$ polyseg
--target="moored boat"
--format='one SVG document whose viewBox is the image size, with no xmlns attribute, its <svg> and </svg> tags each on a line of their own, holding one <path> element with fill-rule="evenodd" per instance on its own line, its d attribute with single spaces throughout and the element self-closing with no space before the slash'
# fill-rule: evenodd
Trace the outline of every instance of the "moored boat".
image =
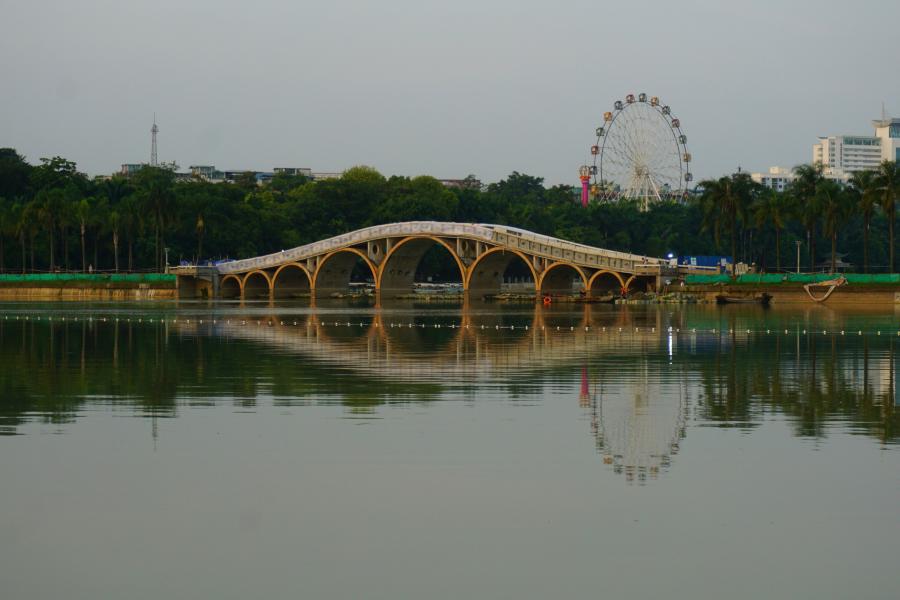
<svg viewBox="0 0 900 600">
<path fill-rule="evenodd" d="M 761 296 L 747 297 L 735 296 L 723 294 L 716 296 L 717 304 L 755 304 L 768 305 L 772 298 L 772 296 L 764 292 Z"/>
</svg>

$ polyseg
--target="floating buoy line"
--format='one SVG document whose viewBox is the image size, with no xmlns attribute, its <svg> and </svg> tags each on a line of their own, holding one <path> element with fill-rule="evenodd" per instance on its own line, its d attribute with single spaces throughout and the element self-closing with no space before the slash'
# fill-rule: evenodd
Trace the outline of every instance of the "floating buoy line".
<svg viewBox="0 0 900 600">
<path fill-rule="evenodd" d="M 603 333 L 639 333 L 650 334 L 657 333 L 657 327 L 569 326 L 489 325 L 463 325 L 434 323 L 430 324 L 392 323 L 390 324 L 318 321 L 318 327 L 377 328 L 439 329 L 443 328 L 450 329 L 549 331 L 569 332 L 580 331 Z M 893 335 L 900 336 L 900 331 L 868 330 L 823 330 L 789 329 L 781 330 L 763 329 L 677 328 L 659 328 L 659 334 L 715 334 L 719 336 L 735 334 L 754 335 L 787 335 L 798 336 L 823 335 L 827 336 L 864 335 Z M 272 327 L 277 326 L 292 327 L 303 326 L 305 323 L 294 321 L 256 320 L 204 319 L 150 318 L 146 322 L 157 324 L 179 324 L 222 325 L 231 325 Z M 146 320 L 142 317 L 134 319 L 126 317 L 59 316 L 54 319 L 59 322 L 71 322 L 98 322 L 142 323 Z M 41 321 L 44 316 L 18 315 L 3 315 L 1 320 L 5 322 L 18 321 Z M 47 316 L 46 321 L 54 321 L 53 316 Z M 313 324 L 306 321 L 305 326 Z"/>
</svg>

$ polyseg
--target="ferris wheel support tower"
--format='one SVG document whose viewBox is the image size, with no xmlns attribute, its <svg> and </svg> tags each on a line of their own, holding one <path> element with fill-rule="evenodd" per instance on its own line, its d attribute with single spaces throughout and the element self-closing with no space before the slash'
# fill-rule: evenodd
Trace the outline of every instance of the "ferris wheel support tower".
<svg viewBox="0 0 900 600">
<path fill-rule="evenodd" d="M 582 203 L 583 207 L 587 207 L 589 200 L 589 191 L 591 175 L 591 170 L 588 166 L 583 166 L 578 169 L 582 186 Z"/>
</svg>

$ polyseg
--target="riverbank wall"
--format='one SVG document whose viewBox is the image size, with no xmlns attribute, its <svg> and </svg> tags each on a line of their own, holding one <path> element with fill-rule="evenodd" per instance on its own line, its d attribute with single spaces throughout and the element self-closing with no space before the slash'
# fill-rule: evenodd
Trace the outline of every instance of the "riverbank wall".
<svg viewBox="0 0 900 600">
<path fill-rule="evenodd" d="M 61 300 L 84 301 L 117 300 L 147 300 L 178 299 L 178 292 L 174 283 L 140 284 L 116 283 L 18 283 L 0 282 L 0 300 L 15 301 L 52 301 Z"/>
<path fill-rule="evenodd" d="M 782 284 L 764 285 L 739 284 L 737 285 L 702 285 L 668 286 L 668 291 L 694 294 L 700 299 L 715 302 L 717 295 L 729 295 L 743 297 L 757 297 L 765 293 L 771 295 L 774 303 L 845 305 L 879 305 L 900 303 L 900 284 L 854 284 L 837 287 L 823 302 L 818 302 L 812 298 L 823 298 L 830 288 L 819 286 L 810 287 L 811 296 L 801 284 Z"/>
<path fill-rule="evenodd" d="M 179 298 L 175 275 L 151 274 L 113 275 L 101 274 L 10 274 L 0 275 L 0 300 L 21 301 L 46 301 L 63 300 L 82 301 L 105 300 L 154 300 Z"/>
</svg>

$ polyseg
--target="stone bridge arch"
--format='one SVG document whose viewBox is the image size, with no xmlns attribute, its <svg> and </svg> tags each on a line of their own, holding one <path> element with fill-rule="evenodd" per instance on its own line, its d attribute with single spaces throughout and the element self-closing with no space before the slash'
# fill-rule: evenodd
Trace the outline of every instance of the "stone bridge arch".
<svg viewBox="0 0 900 600">
<path fill-rule="evenodd" d="M 538 289 L 540 293 L 555 295 L 571 295 L 573 291 L 573 284 L 575 279 L 580 277 L 583 283 L 583 286 L 587 286 L 589 279 L 581 268 L 576 265 L 564 262 L 556 262 L 549 265 L 541 274 Z"/>
<path fill-rule="evenodd" d="M 220 296 L 225 299 L 229 299 L 242 298 L 243 284 L 241 278 L 235 275 L 226 275 L 220 283 Z"/>
<path fill-rule="evenodd" d="M 258 300 L 264 295 L 270 298 L 271 292 L 272 282 L 268 274 L 260 270 L 256 270 L 248 273 L 244 278 L 242 284 L 242 298 L 245 300 Z"/>
<path fill-rule="evenodd" d="M 600 270 L 592 275 L 587 285 L 587 290 L 591 296 L 600 296 L 607 292 L 611 291 L 617 294 L 625 287 L 625 281 L 618 272 L 607 270 Z"/>
<path fill-rule="evenodd" d="M 377 290 L 379 282 L 378 270 L 362 251 L 355 248 L 344 248 L 328 253 L 319 262 L 312 287 L 313 293 L 316 298 L 326 298 L 334 293 L 347 294 L 349 287 L 350 279 L 355 266 L 362 259 L 371 271 Z"/>
<path fill-rule="evenodd" d="M 648 292 L 655 291 L 655 285 L 644 278 L 637 275 L 633 275 L 626 281 L 625 286 L 629 292 Z"/>
<path fill-rule="evenodd" d="M 519 251 L 501 247 L 496 247 L 482 253 L 468 269 L 465 288 L 470 296 L 478 296 L 486 294 L 500 294 L 503 275 L 510 263 L 518 257 L 522 259 L 531 271 L 537 290 L 540 291 L 539 277 L 530 259 Z"/>
<path fill-rule="evenodd" d="M 272 278 L 272 298 L 290 298 L 292 294 L 307 294 L 311 292 L 312 286 L 312 279 L 307 269 L 296 261 L 279 266 Z"/>
<path fill-rule="evenodd" d="M 378 270 L 378 291 L 386 295 L 399 294 L 406 294 L 412 291 L 416 271 L 423 256 L 436 244 L 444 246 L 454 258 L 460 271 L 460 277 L 465 290 L 467 269 L 457 255 L 456 250 L 445 241 L 440 238 L 431 236 L 410 236 L 395 244 L 386 255 Z"/>
</svg>

